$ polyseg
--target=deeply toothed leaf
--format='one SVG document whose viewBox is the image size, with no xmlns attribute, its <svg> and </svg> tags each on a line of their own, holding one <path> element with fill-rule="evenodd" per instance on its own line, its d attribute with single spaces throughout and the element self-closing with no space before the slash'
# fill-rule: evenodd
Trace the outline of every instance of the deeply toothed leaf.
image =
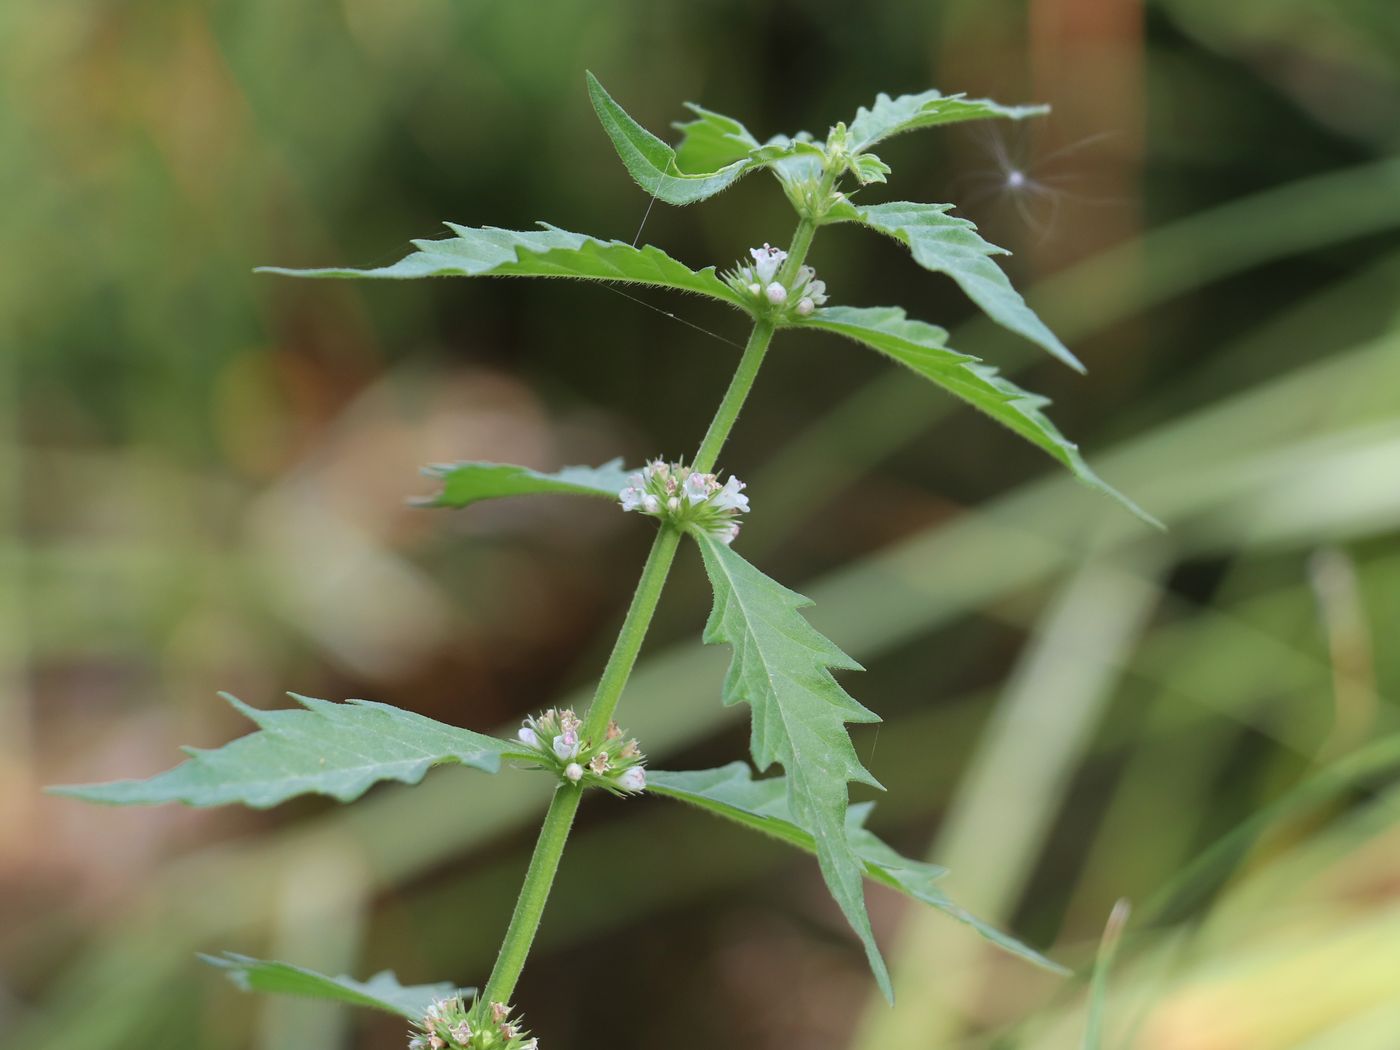
<svg viewBox="0 0 1400 1050">
<path fill-rule="evenodd" d="M 857 152 L 894 135 L 921 128 L 989 118 L 1020 119 L 1043 114 L 1049 110 L 1044 106 L 1005 106 L 986 99 L 970 99 L 961 94 L 946 96 L 935 90 L 892 98 L 882 92 L 870 108 L 861 107 L 849 126 L 848 139 L 850 152 Z"/>
<path fill-rule="evenodd" d="M 675 162 L 683 172 L 700 174 L 716 171 L 736 162 L 747 160 L 752 152 L 760 148 L 760 144 L 744 125 L 735 119 L 706 109 L 693 103 L 685 103 L 686 107 L 696 116 L 692 120 L 675 123 L 676 129 L 682 132 L 682 138 L 675 151 Z"/>
<path fill-rule="evenodd" d="M 147 779 L 55 787 L 51 793 L 112 805 L 150 805 L 176 801 L 201 807 L 238 803 L 255 808 L 268 808 L 297 795 L 317 793 L 348 803 L 377 782 L 387 780 L 416 784 L 431 766 L 453 762 L 491 773 L 498 772 L 502 754 L 511 748 L 508 743 L 387 705 L 358 699 L 339 703 L 292 694 L 300 708 L 271 711 L 257 710 L 224 693 L 226 699 L 260 728 L 217 749 L 186 748 L 188 761 Z"/>
<path fill-rule="evenodd" d="M 622 467 L 622 459 L 615 459 L 598 467 L 571 466 L 554 473 L 545 473 L 515 465 L 484 462 L 467 462 L 434 465 L 424 469 L 424 473 L 441 481 L 442 492 L 422 502 L 430 506 L 460 508 L 484 499 L 535 494 L 574 494 L 615 499 L 627 484 L 629 471 Z"/>
<path fill-rule="evenodd" d="M 733 160 L 712 171 L 686 172 L 678 162 L 676 151 L 635 121 L 611 97 L 590 72 L 587 76 L 589 94 L 597 116 L 629 173 L 637 183 L 651 195 L 672 205 L 685 205 L 703 200 L 720 192 L 751 171 L 762 165 L 762 161 L 745 156 Z"/>
<path fill-rule="evenodd" d="M 473 228 L 446 223 L 456 236 L 441 239 L 413 241 L 418 250 L 391 265 L 370 269 L 336 268 L 291 269 L 278 267 L 260 267 L 257 272 L 309 278 L 386 279 L 463 276 L 512 276 L 577 278 L 661 287 L 706 295 L 745 309 L 747 305 L 716 275 L 713 265 L 695 272 L 652 245 L 639 248 L 619 241 L 606 241 L 543 224 L 541 230 L 513 231 L 491 227 Z"/>
<path fill-rule="evenodd" d="M 1149 524 L 1160 527 L 1160 523 L 1130 499 L 1102 480 L 1085 462 L 1076 445 L 1068 440 L 1042 412 L 1049 400 L 1019 388 L 981 360 L 952 350 L 946 346 L 946 331 L 935 326 L 908 319 L 902 309 L 890 307 L 876 308 L 828 307 L 793 322 L 795 326 L 826 330 L 864 344 L 900 363 L 997 420 L 1059 461 L 1084 483 L 1114 499 Z"/>
<path fill-rule="evenodd" d="M 815 852 L 814 836 L 798 824 L 789 807 L 787 778 L 780 776 L 754 780 L 748 763 L 736 762 L 717 769 L 683 772 L 648 770 L 648 792 L 681 800 L 807 851 Z M 944 894 L 936 884 L 947 872 L 940 866 L 903 857 L 863 826 L 873 805 L 866 803 L 849 806 L 844 826 L 851 848 L 863 863 L 865 876 L 930 905 L 971 927 L 994 944 L 1041 967 L 1062 973 L 1063 969 L 1034 950 L 964 910 Z"/>
<path fill-rule="evenodd" d="M 377 1009 L 413 1020 L 421 1019 L 428 1007 L 435 1001 L 459 995 L 468 999 L 474 997 L 476 990 L 459 988 L 450 983 L 402 986 L 391 971 L 383 971 L 363 983 L 347 976 L 331 977 L 283 962 L 261 960 L 226 951 L 222 956 L 200 955 L 202 960 L 225 971 L 231 981 L 246 991 L 332 1000 L 352 1005 Z"/>
<path fill-rule="evenodd" d="M 809 600 L 771 580 L 714 536 L 696 536 L 714 592 L 714 606 L 705 627 L 704 642 L 730 644 L 734 654 L 722 689 L 725 703 L 747 702 L 752 710 L 751 752 L 760 771 L 778 761 L 786 770 L 787 803 L 795 822 L 811 834 L 824 879 L 846 918 L 861 939 L 877 982 L 887 997 L 893 996 L 888 974 L 873 935 L 865 905 L 862 880 L 864 868 L 845 831 L 849 781 L 879 786 L 858 760 L 845 723 L 878 721 L 878 717 L 849 696 L 830 673 L 832 668 L 859 669 L 859 665 L 808 623 L 799 611 Z"/>
<path fill-rule="evenodd" d="M 971 221 L 948 214 L 952 205 L 898 202 L 867 206 L 843 204 L 831 210 L 830 221 L 855 221 L 892 237 L 906 245 L 917 262 L 926 269 L 950 276 L 993 321 L 1027 338 L 1080 372 L 1084 371 L 1082 364 L 1032 311 L 991 256 L 1007 252 L 983 239 Z"/>
</svg>

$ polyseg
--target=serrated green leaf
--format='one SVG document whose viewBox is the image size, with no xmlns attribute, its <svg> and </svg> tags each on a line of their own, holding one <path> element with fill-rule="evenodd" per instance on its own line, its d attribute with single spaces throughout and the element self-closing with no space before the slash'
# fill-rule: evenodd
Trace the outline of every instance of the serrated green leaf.
<svg viewBox="0 0 1400 1050">
<path fill-rule="evenodd" d="M 751 753 L 760 772 L 779 761 L 786 771 L 787 803 L 795 822 L 811 834 L 823 876 L 839 907 L 862 941 L 875 978 L 887 998 L 892 998 L 890 979 L 872 932 L 865 906 L 862 879 L 864 867 L 845 831 L 849 781 L 880 786 L 858 760 L 845 723 L 879 721 L 878 717 L 849 696 L 830 673 L 832 668 L 859 669 L 859 665 L 811 626 L 798 611 L 810 601 L 770 579 L 719 540 L 705 533 L 696 536 L 714 592 L 714 605 L 703 632 L 706 644 L 729 643 L 734 654 L 723 684 L 724 703 L 746 702 L 752 709 Z"/>
<path fill-rule="evenodd" d="M 502 755 L 511 750 L 511 744 L 384 704 L 359 699 L 340 703 L 290 694 L 303 707 L 276 711 L 255 710 L 229 694 L 221 694 L 260 729 L 217 749 L 183 748 L 192 757 L 174 768 L 146 779 L 49 788 L 50 793 L 111 805 L 150 805 L 177 801 L 200 807 L 239 803 L 255 808 L 268 808 L 296 795 L 325 794 L 345 803 L 358 797 L 377 781 L 392 780 L 415 785 L 432 765 L 455 762 L 491 773 L 499 771 Z"/>
<path fill-rule="evenodd" d="M 700 771 L 676 772 L 648 770 L 647 791 L 686 802 L 805 850 L 815 853 L 815 838 L 795 821 L 789 806 L 786 776 L 755 780 L 747 763 L 735 762 L 723 767 Z M 1038 966 L 1063 974 L 1065 970 L 1033 949 L 975 917 L 950 900 L 935 883 L 947 873 L 943 867 L 903 857 L 863 826 L 874 804 L 864 803 L 848 807 L 845 823 L 847 837 L 853 851 L 861 859 L 866 876 L 936 908 L 971 927 L 994 944 Z"/>
<path fill-rule="evenodd" d="M 256 272 L 308 278 L 339 278 L 404 279 L 457 276 L 522 276 L 577 278 L 657 286 L 706 295 L 745 309 L 746 305 L 716 274 L 713 265 L 695 272 L 652 245 L 638 248 L 619 241 L 608 241 L 542 224 L 539 231 L 512 231 L 492 227 L 472 228 L 446 223 L 456 236 L 434 240 L 414 240 L 417 251 L 388 266 L 368 269 L 340 268 L 293 269 L 278 267 L 258 267 Z"/>
<path fill-rule="evenodd" d="M 224 971 L 231 981 L 244 990 L 331 1000 L 380 1010 L 414 1020 L 421 1019 L 431 1002 L 459 995 L 468 999 L 475 997 L 475 989 L 460 988 L 448 982 L 403 987 L 391 971 L 383 971 L 363 983 L 347 976 L 331 977 L 283 962 L 261 960 L 226 951 L 222 956 L 199 955 L 203 961 Z"/>
<path fill-rule="evenodd" d="M 434 465 L 424 468 L 425 475 L 441 480 L 443 487 L 438 495 L 422 501 L 426 506 L 460 508 L 484 499 L 534 494 L 574 494 L 615 499 L 626 485 L 629 472 L 619 458 L 597 467 L 571 466 L 554 473 L 545 473 L 514 465 L 474 461 Z"/>
<path fill-rule="evenodd" d="M 864 153 L 856 156 L 850 161 L 850 169 L 861 185 L 887 182 L 886 177 L 892 169 L 873 153 Z"/>
<path fill-rule="evenodd" d="M 1041 411 L 1050 401 L 1022 389 L 1000 375 L 994 367 L 946 347 L 946 330 L 907 318 L 903 309 L 892 307 L 870 308 L 828 307 L 793 322 L 793 327 L 810 327 L 838 334 L 867 346 L 904 365 L 995 419 L 1055 458 L 1085 484 L 1113 498 L 1145 522 L 1161 529 L 1160 522 L 1102 479 L 1087 465 L 1075 444 L 1067 439 Z"/>
<path fill-rule="evenodd" d="M 947 214 L 953 205 L 897 202 L 867 206 L 840 204 L 829 213 L 829 221 L 856 221 L 906 244 L 915 260 L 927 270 L 948 274 L 994 322 L 1032 341 L 1081 373 L 1085 367 L 1026 304 L 992 256 L 1010 253 L 984 240 L 970 220 Z"/>
<path fill-rule="evenodd" d="M 915 129 L 988 118 L 1021 119 L 1049 112 L 1046 106 L 1005 106 L 986 99 L 970 99 L 961 94 L 946 96 L 935 90 L 893 98 L 881 92 L 872 108 L 860 107 L 848 130 L 848 147 L 851 152 L 859 152 L 884 139 Z"/>
<path fill-rule="evenodd" d="M 597 116 L 629 173 L 638 184 L 654 197 L 674 205 L 685 205 L 712 197 L 763 163 L 746 157 L 729 162 L 712 172 L 690 173 L 682 169 L 675 150 L 632 119 L 611 97 L 590 71 L 587 76 L 589 94 Z"/>
<path fill-rule="evenodd" d="M 675 153 L 675 163 L 684 172 L 694 174 L 711 173 L 736 162 L 748 160 L 752 152 L 760 148 L 760 144 L 742 123 L 735 119 L 706 109 L 689 101 L 684 105 L 695 115 L 694 119 L 672 125 L 683 134 Z"/>
</svg>

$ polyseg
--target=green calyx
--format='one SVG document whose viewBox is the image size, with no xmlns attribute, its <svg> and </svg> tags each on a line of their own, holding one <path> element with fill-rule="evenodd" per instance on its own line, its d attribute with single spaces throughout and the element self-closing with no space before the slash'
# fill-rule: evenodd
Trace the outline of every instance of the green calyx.
<svg viewBox="0 0 1400 1050">
<path fill-rule="evenodd" d="M 427 1009 L 422 1019 L 416 1022 L 408 1044 L 410 1050 L 538 1050 L 538 1041 L 525 1030 L 519 1018 L 512 1018 L 512 1009 L 507 1003 L 478 1000 L 468 1009 L 461 997 L 455 997 L 434 1001 Z"/>
<path fill-rule="evenodd" d="M 538 767 L 552 772 L 565 782 L 583 787 L 598 787 L 617 795 L 637 794 L 645 789 L 645 759 L 635 739 L 628 738 L 615 722 L 609 722 L 600 740 L 594 741 L 586 736 L 582 721 L 572 709 L 549 709 L 541 714 L 527 718 L 517 736 L 524 750 L 514 756 L 528 759 Z"/>
</svg>

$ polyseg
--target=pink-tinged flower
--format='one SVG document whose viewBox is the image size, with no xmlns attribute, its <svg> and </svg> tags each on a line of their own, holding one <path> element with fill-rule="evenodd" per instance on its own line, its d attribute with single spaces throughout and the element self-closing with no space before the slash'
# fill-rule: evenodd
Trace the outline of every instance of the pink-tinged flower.
<svg viewBox="0 0 1400 1050">
<path fill-rule="evenodd" d="M 633 766 L 622 772 L 617 778 L 616 782 L 618 787 L 622 790 L 633 793 L 642 792 L 646 786 L 645 770 L 639 766 Z"/>
<path fill-rule="evenodd" d="M 781 249 L 775 248 L 766 243 L 760 248 L 751 249 L 750 254 L 754 261 L 754 271 L 761 284 L 772 282 L 782 264 L 787 258 L 787 253 Z"/>
</svg>

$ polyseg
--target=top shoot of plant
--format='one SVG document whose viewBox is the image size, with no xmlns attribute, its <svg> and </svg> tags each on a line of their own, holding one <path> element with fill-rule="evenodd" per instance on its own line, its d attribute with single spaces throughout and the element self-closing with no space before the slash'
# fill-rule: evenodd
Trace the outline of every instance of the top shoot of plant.
<svg viewBox="0 0 1400 1050">
<path fill-rule="evenodd" d="M 944 869 L 902 857 L 863 827 L 871 804 L 849 804 L 849 783 L 879 786 L 855 754 L 846 724 L 879 721 L 832 673 L 860 666 L 803 618 L 807 599 L 771 579 L 742 557 L 742 516 L 752 511 L 744 483 L 715 466 L 777 332 L 831 331 L 887 357 L 992 417 L 1151 524 L 1154 520 L 1096 476 L 1043 413 L 1046 400 L 1018 388 L 981 361 L 948 347 L 946 331 L 892 306 L 840 306 L 806 260 L 816 232 L 830 223 L 852 223 L 894 238 L 926 269 L 949 276 L 991 319 L 1077 370 L 1083 366 L 1025 304 L 993 258 L 1001 252 L 947 204 L 862 203 L 864 189 L 886 181 L 892 170 L 871 149 L 892 136 L 923 128 L 981 119 L 1024 119 L 1044 111 L 931 92 L 877 100 L 818 139 L 805 132 L 761 142 L 738 121 L 693 105 L 676 149 L 638 125 L 589 74 L 588 89 L 596 113 L 630 175 L 654 198 L 677 206 L 701 202 L 760 168 L 774 174 L 798 221 L 788 244 L 750 247 L 733 267 L 693 269 L 657 248 L 608 241 L 546 225 L 528 232 L 448 224 L 452 236 L 415 242 L 416 252 L 378 269 L 264 270 L 300 277 L 397 279 L 484 276 L 566 277 L 659 287 L 708 296 L 750 316 L 752 328 L 735 373 L 693 455 L 676 463 L 658 459 L 627 470 L 619 461 L 546 473 L 520 466 L 470 461 L 427 468 L 442 485 L 431 506 L 460 508 L 490 497 L 566 492 L 608 500 L 652 521 L 656 536 L 590 707 L 582 713 L 552 709 L 532 717 L 508 740 L 471 732 L 391 706 L 360 700 L 338 703 L 294 695 L 298 707 L 266 712 L 227 698 L 259 728 L 217 750 L 191 750 L 186 762 L 148 779 L 55 788 L 58 793 L 106 804 L 271 805 L 312 792 L 350 803 L 378 781 L 418 782 L 434 764 L 457 763 L 493 775 L 505 765 L 553 779 L 554 793 L 494 967 L 480 992 L 450 984 L 403 987 L 387 972 L 364 982 L 231 954 L 209 960 L 248 989 L 334 998 L 399 1014 L 412 1023 L 411 1050 L 526 1050 L 538 1044 L 511 1003 L 579 805 L 590 788 L 622 798 L 645 791 L 691 804 L 815 854 L 829 891 L 862 944 L 878 987 L 892 999 L 891 982 L 867 917 L 863 880 L 874 880 L 942 910 L 1010 952 L 1053 970 L 1058 966 L 957 907 L 937 885 Z M 731 646 L 733 656 L 718 699 L 751 707 L 751 760 L 703 771 L 665 772 L 648 767 L 641 744 L 618 726 L 617 710 L 677 550 L 689 538 L 702 559 L 715 596 L 703 641 Z M 783 774 L 754 778 L 777 764 Z"/>
</svg>

